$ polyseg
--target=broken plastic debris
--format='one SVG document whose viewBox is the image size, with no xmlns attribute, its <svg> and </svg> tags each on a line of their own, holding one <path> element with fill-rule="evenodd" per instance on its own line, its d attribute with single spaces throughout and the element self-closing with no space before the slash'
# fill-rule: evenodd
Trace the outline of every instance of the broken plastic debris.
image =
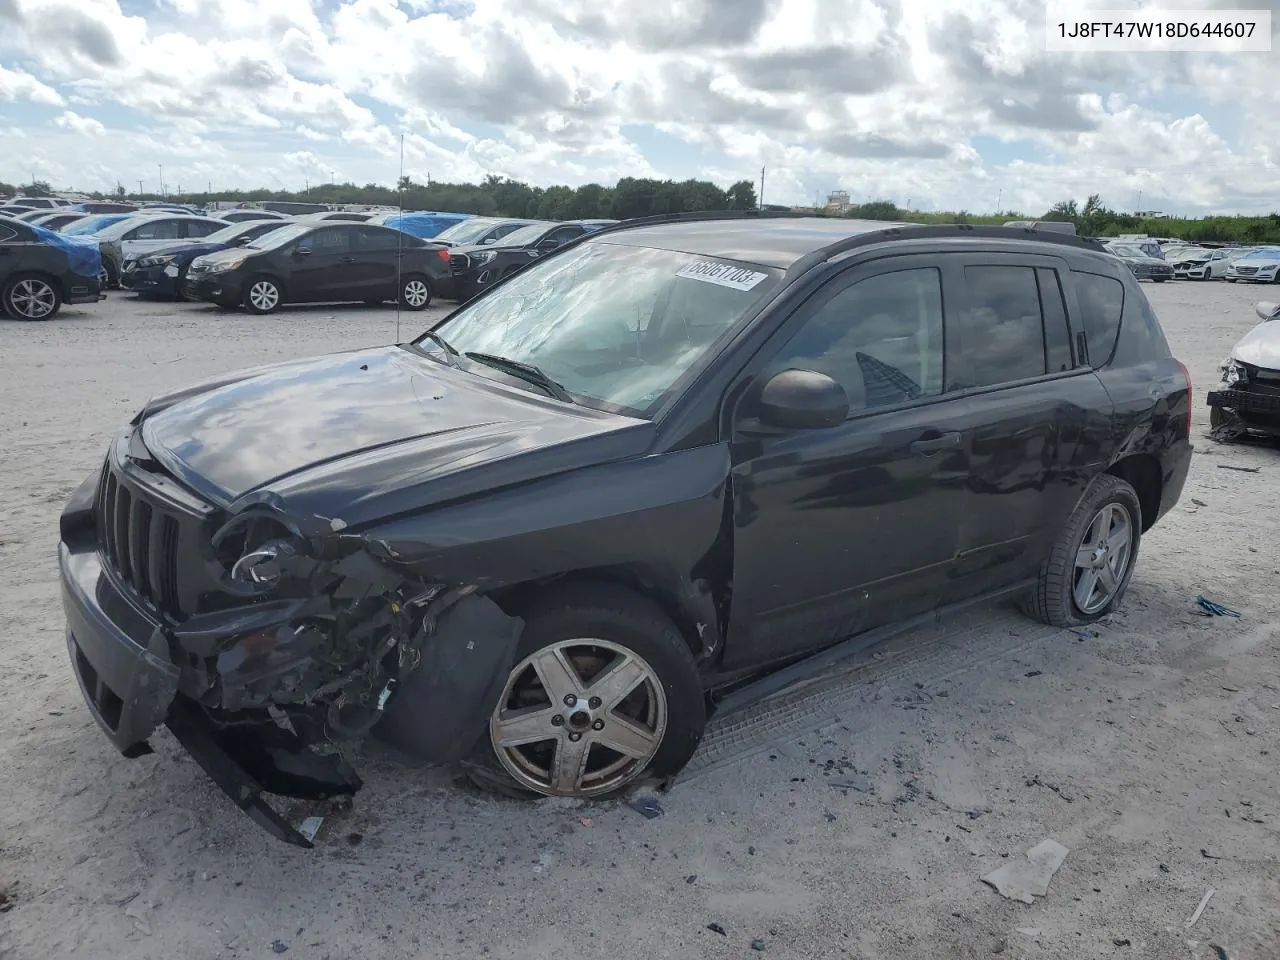
<svg viewBox="0 0 1280 960">
<path fill-rule="evenodd" d="M 1208 903 L 1215 893 L 1215 889 L 1210 887 L 1191 916 L 1186 920 L 1185 925 L 1189 930 L 1200 918 Z"/>
<path fill-rule="evenodd" d="M 323 823 L 324 817 L 311 816 L 304 819 L 297 828 L 299 834 L 303 836 L 309 841 L 313 842 Z"/>
<path fill-rule="evenodd" d="M 850 789 L 865 793 L 873 792 L 873 783 L 869 777 L 861 774 L 855 774 L 848 776 L 828 779 L 828 785 L 840 789 Z"/>
<path fill-rule="evenodd" d="M 1202 595 L 1198 595 L 1195 602 L 1210 615 L 1215 616 L 1242 617 L 1239 612 L 1207 599 Z"/>
<path fill-rule="evenodd" d="M 627 805 L 632 809 L 641 814 L 647 819 L 652 819 L 660 817 L 665 813 L 657 798 L 649 796 L 638 796 L 628 801 Z"/>
<path fill-rule="evenodd" d="M 1025 853 L 1025 861 L 1010 862 L 983 876 L 981 880 L 994 888 L 1001 896 L 1029 904 L 1034 903 L 1034 896 L 1046 896 L 1049 883 L 1064 861 L 1069 852 L 1068 848 L 1051 839 L 1045 839 Z"/>
<path fill-rule="evenodd" d="M 347 523 L 339 518 L 334 518 L 329 521 L 331 529 L 335 532 L 341 531 L 347 527 Z"/>
</svg>

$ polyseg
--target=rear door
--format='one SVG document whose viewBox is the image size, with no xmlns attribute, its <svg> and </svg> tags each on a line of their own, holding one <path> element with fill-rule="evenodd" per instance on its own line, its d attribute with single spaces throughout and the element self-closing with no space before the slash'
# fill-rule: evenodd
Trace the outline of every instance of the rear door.
<svg viewBox="0 0 1280 960">
<path fill-rule="evenodd" d="M 368 295 L 370 299 L 390 299 L 396 295 L 396 283 L 400 249 L 412 242 L 410 238 L 392 229 L 366 224 L 353 229 L 353 282 L 360 292 Z"/>
<path fill-rule="evenodd" d="M 1074 333 L 1068 321 L 1068 264 L 1056 257 L 996 253 L 951 255 L 962 280 L 954 320 L 957 386 L 966 393 L 974 422 L 969 491 L 959 527 L 956 572 L 943 600 L 956 601 L 1002 587 L 1034 575 L 1070 512 L 1110 430 L 1111 400 L 1083 357 L 1076 355 Z"/>
<path fill-rule="evenodd" d="M 356 228 L 348 224 L 326 223 L 297 240 L 290 258 L 291 276 L 287 279 L 290 300 L 297 302 L 354 299 L 362 299 L 358 292 L 356 260 L 352 252 L 352 233 Z"/>
<path fill-rule="evenodd" d="M 775 336 L 756 387 L 781 370 L 796 368 L 822 372 L 843 385 L 852 405 L 845 423 L 825 429 L 755 435 L 740 417 L 752 393 L 746 394 L 731 441 L 734 524 L 734 590 L 729 633 L 737 638 L 725 651 L 728 668 L 782 658 L 936 607 L 952 569 L 969 474 L 970 418 L 966 400 L 950 390 L 950 371 L 943 368 L 951 335 L 944 327 L 944 274 L 933 256 L 899 256 L 851 267 L 804 303 Z"/>
</svg>

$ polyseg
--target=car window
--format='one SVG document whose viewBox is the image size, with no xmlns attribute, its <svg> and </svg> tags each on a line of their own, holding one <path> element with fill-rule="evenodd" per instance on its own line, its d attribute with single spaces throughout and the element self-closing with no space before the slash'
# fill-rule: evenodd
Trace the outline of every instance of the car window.
<svg viewBox="0 0 1280 960">
<path fill-rule="evenodd" d="M 17 231 L 7 226 L 0 225 L 0 243 L 10 242 L 15 240 L 18 236 Z"/>
<path fill-rule="evenodd" d="M 185 236 L 191 238 L 201 238 L 209 236 L 225 226 L 224 224 L 203 219 L 190 220 L 182 222 L 185 228 Z"/>
<path fill-rule="evenodd" d="M 317 254 L 346 252 L 350 246 L 350 228 L 344 227 L 330 227 L 317 230 L 301 238 L 298 242 L 299 249 L 309 249 Z"/>
<path fill-rule="evenodd" d="M 364 226 L 354 230 L 354 245 L 356 250 L 367 251 L 386 251 L 396 249 L 399 242 L 397 232 L 373 226 Z"/>
<path fill-rule="evenodd" d="M 942 393 L 944 350 L 941 280 L 937 269 L 923 268 L 895 271 L 866 278 L 836 293 L 816 308 L 769 365 L 769 374 L 788 369 L 810 370 L 831 376 L 845 388 L 852 410 L 898 404 Z"/>
<path fill-rule="evenodd" d="M 495 228 L 489 235 L 497 239 L 500 239 L 517 230 L 522 228 L 523 224 L 505 224 Z"/>
<path fill-rule="evenodd" d="M 556 241 L 557 244 L 563 244 L 582 235 L 584 228 L 578 225 L 563 227 L 552 232 L 547 239 Z"/>
<path fill-rule="evenodd" d="M 1034 268 L 1018 266 L 965 266 L 964 273 L 970 308 L 964 315 L 960 340 L 966 369 L 962 375 L 966 386 L 983 387 L 1044 375 L 1047 369 L 1044 325 L 1039 291 Z"/>
<path fill-rule="evenodd" d="M 1095 368 L 1102 366 L 1108 361 L 1114 349 L 1124 309 L 1125 286 L 1114 278 L 1083 272 L 1074 272 L 1074 278 L 1081 315 L 1080 320 L 1085 333 L 1091 366 Z"/>
<path fill-rule="evenodd" d="M 163 221 L 143 223 L 128 233 L 124 239 L 133 240 L 162 240 L 175 239 L 179 237 L 180 221 L 172 220 L 163 220 Z"/>
</svg>

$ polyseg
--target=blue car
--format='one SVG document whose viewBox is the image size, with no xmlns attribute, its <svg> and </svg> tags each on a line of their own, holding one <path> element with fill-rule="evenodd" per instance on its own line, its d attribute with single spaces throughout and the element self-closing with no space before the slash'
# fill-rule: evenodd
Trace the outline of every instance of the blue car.
<svg viewBox="0 0 1280 960">
<path fill-rule="evenodd" d="M 273 220 L 252 220 L 233 224 L 204 237 L 184 242 L 176 241 L 171 245 L 145 252 L 136 259 L 125 260 L 122 265 L 120 280 L 121 287 L 143 296 L 170 298 L 181 298 L 181 288 L 189 266 L 197 256 L 248 244 L 262 236 L 279 229 L 288 227 L 290 223 Z"/>
<path fill-rule="evenodd" d="M 442 231 L 471 218 L 472 214 L 456 213 L 415 211 L 402 214 L 391 214 L 382 219 L 383 225 L 422 239 L 430 239 L 436 237 Z"/>
</svg>

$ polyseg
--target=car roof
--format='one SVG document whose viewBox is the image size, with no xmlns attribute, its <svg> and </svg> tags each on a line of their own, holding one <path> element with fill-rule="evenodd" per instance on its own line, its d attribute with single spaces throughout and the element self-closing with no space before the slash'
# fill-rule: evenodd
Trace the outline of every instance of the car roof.
<svg viewBox="0 0 1280 960">
<path fill-rule="evenodd" d="M 869 243 L 921 239 L 992 239 L 1032 241 L 1100 253 L 1102 245 L 1070 234 L 1019 227 L 991 227 L 963 224 L 931 225 L 832 217 L 743 213 L 671 215 L 622 222 L 587 235 L 589 242 L 625 243 L 786 269 L 803 260 L 822 259 L 858 245 L 861 237 Z"/>
</svg>

